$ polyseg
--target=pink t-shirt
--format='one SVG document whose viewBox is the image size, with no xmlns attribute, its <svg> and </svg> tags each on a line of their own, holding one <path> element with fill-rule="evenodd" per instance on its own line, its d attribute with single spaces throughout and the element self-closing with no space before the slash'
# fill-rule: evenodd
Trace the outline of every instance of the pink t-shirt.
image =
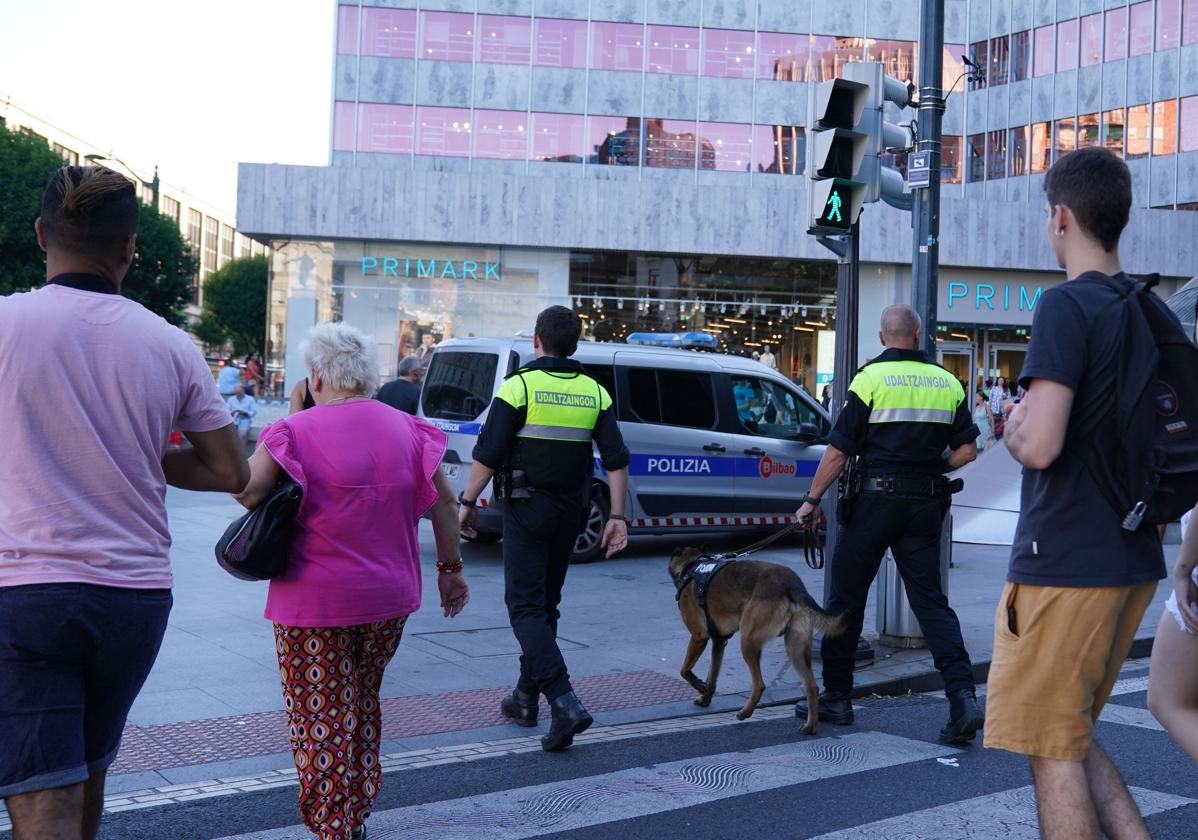
<svg viewBox="0 0 1198 840">
<path fill-rule="evenodd" d="M 171 430 L 205 433 L 231 424 L 231 417 L 216 389 L 211 372 L 197 348 L 184 333 L 128 298 L 53 285 L 0 299 L 0 541 L 0 587 L 45 583 L 78 582 L 128 588 L 167 588 L 173 584 L 168 555 L 171 543 L 165 506 L 166 483 L 161 463 Z"/>
<path fill-rule="evenodd" d="M 419 609 L 421 588 L 417 523 L 438 497 L 432 480 L 446 449 L 447 437 L 434 426 L 373 399 L 317 406 L 272 424 L 261 433 L 260 444 L 305 491 L 298 515 L 286 574 L 271 581 L 264 615 L 276 623 L 304 627 L 333 627 L 363 624 L 406 615 Z"/>
</svg>

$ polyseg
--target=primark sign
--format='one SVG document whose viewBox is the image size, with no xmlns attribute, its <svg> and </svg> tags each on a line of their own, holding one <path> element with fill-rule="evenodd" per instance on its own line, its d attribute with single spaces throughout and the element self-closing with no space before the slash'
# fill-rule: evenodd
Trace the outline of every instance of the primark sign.
<svg viewBox="0 0 1198 840">
<path fill-rule="evenodd" d="M 361 275 L 366 276 L 377 276 L 402 278 L 452 280 L 457 282 L 472 281 L 483 283 L 501 283 L 501 263 L 497 261 L 423 259 L 407 257 L 382 257 L 366 255 L 361 258 Z"/>
<path fill-rule="evenodd" d="M 1017 272 L 995 273 L 980 277 L 955 270 L 942 272 L 938 288 L 938 320 L 945 324 L 1020 326 L 1031 326 L 1036 307 L 1045 291 L 1063 281 L 1061 276 Z"/>
</svg>

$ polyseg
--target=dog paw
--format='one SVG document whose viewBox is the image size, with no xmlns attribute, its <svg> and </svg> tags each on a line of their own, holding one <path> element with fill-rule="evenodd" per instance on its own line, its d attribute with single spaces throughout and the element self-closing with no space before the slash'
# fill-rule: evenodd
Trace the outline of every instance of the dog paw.
<svg viewBox="0 0 1198 840">
<path fill-rule="evenodd" d="M 748 719 L 753 714 L 753 710 L 746 711 L 742 710 L 736 714 L 737 720 L 742 721 Z"/>
<path fill-rule="evenodd" d="M 694 703 L 696 706 L 703 707 L 709 707 L 711 700 L 711 696 L 704 695 L 699 697 L 695 698 Z"/>
<path fill-rule="evenodd" d="M 802 732 L 807 735 L 814 735 L 816 732 L 816 726 L 813 724 L 807 724 L 802 727 Z"/>
<path fill-rule="evenodd" d="M 708 688 L 705 682 L 701 680 L 696 680 L 691 686 L 701 695 L 708 695 Z"/>
</svg>

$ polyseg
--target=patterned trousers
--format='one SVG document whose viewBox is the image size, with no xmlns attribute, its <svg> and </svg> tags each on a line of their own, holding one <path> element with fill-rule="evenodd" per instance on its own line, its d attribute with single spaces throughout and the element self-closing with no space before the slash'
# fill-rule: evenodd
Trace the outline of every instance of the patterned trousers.
<svg viewBox="0 0 1198 840">
<path fill-rule="evenodd" d="M 348 840 L 351 831 L 364 822 L 382 785 L 379 752 L 381 733 L 379 690 L 384 670 L 398 648 L 407 616 L 363 625 L 325 628 L 302 628 L 274 624 L 284 701 L 290 724 L 290 738 L 300 786 L 299 810 L 303 823 L 321 840 Z"/>
</svg>

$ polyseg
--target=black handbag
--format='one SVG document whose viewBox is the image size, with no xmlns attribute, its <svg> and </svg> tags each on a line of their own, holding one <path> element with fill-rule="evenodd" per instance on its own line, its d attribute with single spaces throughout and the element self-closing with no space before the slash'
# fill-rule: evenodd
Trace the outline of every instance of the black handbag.
<svg viewBox="0 0 1198 840">
<path fill-rule="evenodd" d="M 278 577 L 286 572 L 293 528 L 302 497 L 302 487 L 285 475 L 282 481 L 265 501 L 233 522 L 215 545 L 215 553 L 218 564 L 234 577 L 244 580 L 267 580 Z"/>
</svg>

